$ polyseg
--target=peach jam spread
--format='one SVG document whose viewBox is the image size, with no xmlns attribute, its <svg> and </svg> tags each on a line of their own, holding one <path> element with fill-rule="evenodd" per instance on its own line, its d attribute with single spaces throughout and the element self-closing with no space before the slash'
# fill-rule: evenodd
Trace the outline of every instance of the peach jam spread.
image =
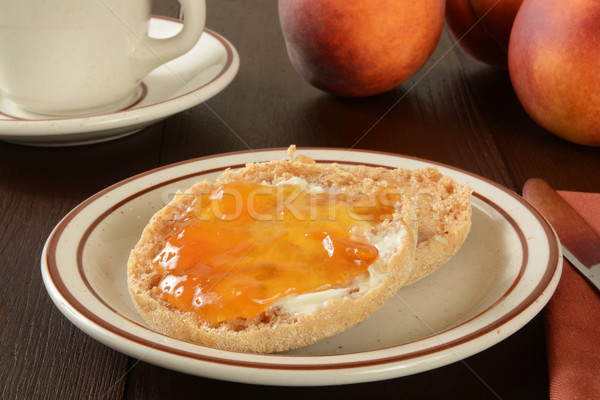
<svg viewBox="0 0 600 400">
<path fill-rule="evenodd" d="M 259 315 L 283 297 L 343 287 L 356 278 L 364 274 L 378 256 L 378 248 L 353 238 L 350 232 L 353 227 L 362 225 L 368 231 L 371 223 L 391 218 L 395 207 L 382 204 L 380 200 L 366 204 L 364 196 L 349 200 L 348 196 L 323 193 L 310 193 L 293 184 L 269 186 L 240 181 L 221 185 L 208 194 L 196 194 L 180 221 L 175 221 L 162 249 L 152 262 L 163 278 L 157 286 L 157 294 L 179 310 L 196 312 L 206 322 L 219 322 Z"/>
</svg>

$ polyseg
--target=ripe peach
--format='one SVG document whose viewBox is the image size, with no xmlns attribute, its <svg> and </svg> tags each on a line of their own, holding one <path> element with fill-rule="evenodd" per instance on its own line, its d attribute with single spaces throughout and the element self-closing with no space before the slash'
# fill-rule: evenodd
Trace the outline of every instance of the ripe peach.
<svg viewBox="0 0 600 400">
<path fill-rule="evenodd" d="M 403 0 L 279 0 L 279 17 L 291 62 L 301 76 L 317 88 L 336 95 L 353 97 L 375 95 L 397 87 L 421 68 L 430 57 L 440 38 L 444 18 L 445 0 L 429 0 L 423 1 Z"/>
<path fill-rule="evenodd" d="M 551 132 L 569 141 L 583 145 L 600 146 L 600 23 L 600 2 L 596 0 L 572 0 L 568 1 L 550 0 L 525 0 L 516 18 L 511 35 L 508 57 L 509 74 L 515 91 L 520 101 L 532 119 Z"/>
<path fill-rule="evenodd" d="M 468 54 L 481 61 L 497 67 L 506 67 L 510 33 L 516 14 L 523 0 L 448 0 L 446 8 L 446 20 L 449 31 L 457 42 Z"/>
</svg>

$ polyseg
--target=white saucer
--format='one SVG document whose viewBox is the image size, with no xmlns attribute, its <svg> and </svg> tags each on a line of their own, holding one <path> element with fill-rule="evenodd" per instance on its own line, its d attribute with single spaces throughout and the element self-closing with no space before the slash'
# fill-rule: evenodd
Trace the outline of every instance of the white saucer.
<svg viewBox="0 0 600 400">
<path fill-rule="evenodd" d="M 135 103 L 122 110 L 98 115 L 68 118 L 62 117 L 55 118 L 28 113 L 20 109 L 0 94 L 0 140 L 15 143 L 40 146 L 63 146 L 87 144 L 111 140 L 132 134 L 169 116 L 187 109 L 212 97 L 221 91 L 233 80 L 239 68 L 239 57 L 236 50 L 228 40 L 206 28 L 198 43 L 187 53 L 169 62 L 150 73 L 143 81 L 139 96 Z M 157 17 L 153 17 L 150 22 L 149 32 L 152 37 L 169 37 L 175 35 L 182 27 L 181 21 Z"/>
</svg>

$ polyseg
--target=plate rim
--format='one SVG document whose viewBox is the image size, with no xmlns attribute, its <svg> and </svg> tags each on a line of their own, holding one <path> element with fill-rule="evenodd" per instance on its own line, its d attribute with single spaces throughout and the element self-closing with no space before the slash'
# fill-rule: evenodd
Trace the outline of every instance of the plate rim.
<svg viewBox="0 0 600 400">
<path fill-rule="evenodd" d="M 561 269 L 561 255 L 557 237 L 545 218 L 525 200 L 509 189 L 489 179 L 453 166 L 421 158 L 374 150 L 350 149 L 330 147 L 301 147 L 298 151 L 329 151 L 384 155 L 396 158 L 413 160 L 433 166 L 441 167 L 465 174 L 503 191 L 522 205 L 535 217 L 545 232 L 549 248 L 548 261 L 543 276 L 537 285 L 521 303 L 488 324 L 464 336 L 460 336 L 448 342 L 419 351 L 366 360 L 346 361 L 326 363 L 299 363 L 292 365 L 287 363 L 244 360 L 234 357 L 221 357 L 177 349 L 157 343 L 122 330 L 125 334 L 117 333 L 88 315 L 82 316 L 102 328 L 144 347 L 197 361 L 236 367 L 256 368 L 283 371 L 350 369 L 395 363 L 437 353 L 442 348 L 458 347 L 508 324 L 512 320 L 526 311 L 549 289 L 542 304 L 546 304 L 555 288 Z M 285 151 L 285 148 L 264 148 L 266 149 L 246 150 L 216 154 L 185 160 L 151 169 L 140 173 L 109 186 L 80 203 L 59 222 L 48 238 L 42 258 L 42 270 L 45 262 L 49 276 L 56 290 L 64 297 L 50 271 L 51 267 L 58 274 L 56 259 L 51 260 L 51 256 L 56 250 L 60 236 L 72 219 L 89 205 L 108 193 L 122 186 L 158 172 L 188 164 L 224 157 L 259 152 Z M 159 179 L 153 186 L 138 190 L 135 194 L 122 198 L 95 218 L 95 222 L 100 221 L 114 209 L 160 186 L 216 171 L 220 171 L 228 167 L 220 167 L 164 179 Z M 524 249 L 528 249 L 517 223 L 507 212 L 485 196 L 479 193 L 474 193 L 475 197 L 493 207 L 505 217 L 518 234 Z M 284 358 L 307 359 L 333 359 L 357 353 L 357 352 L 338 355 L 323 355 L 295 356 L 275 354 L 271 355 L 253 355 L 279 361 Z M 475 320 L 499 303 L 518 284 L 518 278 L 511 285 L 492 305 L 457 326 L 460 326 Z M 490 345 L 497 343 L 523 326 L 540 311 L 544 305 L 540 305 L 536 311 L 524 323 Z M 327 160 L 319 157 L 318 162 L 333 162 L 368 165 L 370 164 L 348 160 Z M 78 268 L 81 268 L 82 243 L 86 241 L 82 238 L 79 242 L 77 260 Z M 358 353 L 370 353 L 398 347 L 404 344 L 376 350 L 367 350 Z M 525 255 L 518 276 L 522 276 L 527 261 Z M 452 326 L 446 330 L 434 333 L 433 337 L 458 327 Z M 229 355 L 241 355 L 245 353 L 223 352 Z M 199 349 L 214 350 L 200 345 L 196 345 Z M 86 233 L 90 233 L 93 229 L 87 226 Z M 73 296 L 79 306 L 85 307 Z M 240 165 L 228 165 L 234 169 Z M 122 314 L 118 315 L 134 323 Z M 369 380 L 384 379 L 373 377 Z M 114 311 L 112 306 L 104 304 Z M 151 332 L 150 328 L 141 326 Z M 485 350 L 487 346 L 476 351 Z M 90 314 L 94 315 L 93 311 L 88 310 Z M 556 246 L 552 246 L 552 242 L 556 242 Z"/>
</svg>

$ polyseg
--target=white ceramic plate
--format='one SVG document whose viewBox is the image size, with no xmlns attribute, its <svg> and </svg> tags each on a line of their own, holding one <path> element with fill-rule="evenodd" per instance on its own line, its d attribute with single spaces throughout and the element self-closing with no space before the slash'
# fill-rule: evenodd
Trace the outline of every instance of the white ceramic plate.
<svg viewBox="0 0 600 400">
<path fill-rule="evenodd" d="M 221 91 L 233 80 L 239 68 L 239 57 L 235 48 L 225 38 L 206 28 L 198 43 L 187 53 L 156 69 L 143 79 L 139 96 L 135 103 L 122 110 L 98 115 L 69 118 L 54 118 L 32 114 L 21 110 L 9 100 L 0 94 L 0 140 L 22 144 L 42 146 L 61 146 L 87 144 L 116 139 L 136 132 L 169 116 L 187 109 L 212 97 Z M 173 36 L 181 30 L 182 22 L 154 16 L 150 21 L 149 32 L 150 36 L 160 38 Z"/>
<path fill-rule="evenodd" d="M 111 186 L 82 203 L 61 221 L 48 239 L 41 259 L 43 279 L 50 295 L 57 306 L 76 326 L 103 343 L 130 356 L 171 369 L 212 378 L 251 383 L 277 385 L 327 385 L 379 380 L 416 373 L 455 362 L 489 347 L 515 332 L 533 318 L 548 301 L 558 282 L 562 266 L 562 257 L 556 236 L 544 218 L 521 198 L 503 187 L 467 172 L 418 159 L 377 152 L 309 148 L 298 150 L 320 161 L 411 168 L 435 165 L 443 172 L 474 189 L 472 230 L 462 248 L 450 262 L 435 273 L 411 286 L 403 289 L 381 309 L 365 321 L 343 333 L 302 349 L 274 355 L 244 354 L 217 350 L 174 339 L 150 330 L 136 311 L 129 296 L 126 283 L 126 263 L 128 255 L 151 216 L 163 206 L 178 189 L 185 189 L 201 179 L 213 179 L 227 167 L 240 167 L 247 162 L 285 158 L 285 148 L 224 154 L 187 161 L 149 171 Z"/>
</svg>

